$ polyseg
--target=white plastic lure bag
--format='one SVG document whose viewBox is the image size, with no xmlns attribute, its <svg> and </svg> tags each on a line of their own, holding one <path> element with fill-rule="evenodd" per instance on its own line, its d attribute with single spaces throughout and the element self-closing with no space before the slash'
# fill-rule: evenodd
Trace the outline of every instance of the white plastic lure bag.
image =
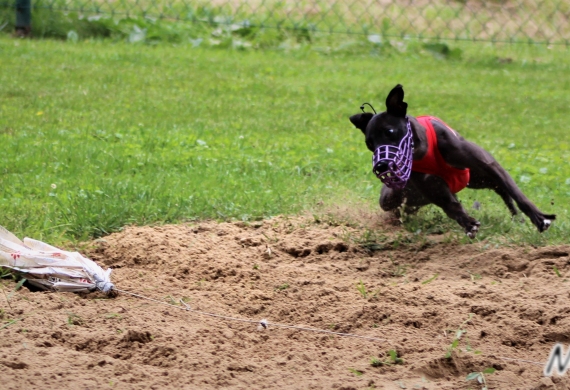
<svg viewBox="0 0 570 390">
<path fill-rule="evenodd" d="M 36 240 L 26 238 L 22 241 L 0 225 L 0 267 L 8 268 L 20 274 L 27 279 L 30 284 L 43 289 L 50 289 L 58 291 L 75 292 L 88 291 L 98 289 L 105 293 L 109 293 L 114 287 L 110 280 L 111 268 L 105 271 L 93 261 L 84 257 L 79 252 L 68 252 Z"/>
</svg>

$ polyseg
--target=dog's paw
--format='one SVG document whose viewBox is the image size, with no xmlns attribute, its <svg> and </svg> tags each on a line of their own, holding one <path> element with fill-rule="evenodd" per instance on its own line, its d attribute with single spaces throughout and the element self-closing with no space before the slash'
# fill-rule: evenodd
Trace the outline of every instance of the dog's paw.
<svg viewBox="0 0 570 390">
<path fill-rule="evenodd" d="M 553 220 L 555 220 L 556 216 L 554 215 L 544 215 L 539 225 L 539 231 L 542 232 L 546 231 L 551 225 Z"/>
<path fill-rule="evenodd" d="M 545 231 L 551 226 L 552 222 L 550 219 L 544 219 L 542 222 L 541 228 L 541 232 Z"/>
<path fill-rule="evenodd" d="M 467 228 L 466 229 L 466 234 L 470 239 L 474 239 L 479 229 L 480 224 L 481 223 L 477 221 L 473 221 L 471 225 Z"/>
</svg>

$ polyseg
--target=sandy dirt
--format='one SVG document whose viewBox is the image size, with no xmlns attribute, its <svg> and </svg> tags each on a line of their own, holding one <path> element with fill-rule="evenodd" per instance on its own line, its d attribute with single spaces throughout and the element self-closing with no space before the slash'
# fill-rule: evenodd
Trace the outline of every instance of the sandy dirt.
<svg viewBox="0 0 570 390">
<path fill-rule="evenodd" d="M 399 227 L 375 228 L 382 240 L 370 244 L 370 230 L 299 218 L 279 218 L 250 224 L 209 222 L 155 227 L 130 227 L 90 244 L 84 253 L 105 267 L 113 267 L 112 279 L 117 288 L 158 300 L 145 300 L 123 293 L 111 299 L 99 293 L 85 294 L 34 292 L 25 287 L 12 294 L 16 283 L 4 278 L 4 294 L 0 295 L 0 389 L 266 389 L 482 389 L 476 381 L 466 381 L 467 374 L 493 367 L 496 371 L 485 376 L 489 389 L 570 389 L 570 376 L 542 377 L 543 366 L 555 342 L 570 343 L 570 246 L 544 247 L 491 247 L 487 244 L 451 245 L 442 235 L 407 241 Z M 371 340 L 276 326 L 272 323 L 366 336 Z M 251 321 L 237 321 L 204 315 L 200 311 Z M 389 355 L 390 349 L 398 354 L 398 364 Z M 265 329 L 258 322 L 264 318 L 271 324 Z M 185 311 L 181 299 L 194 311 Z"/>
</svg>

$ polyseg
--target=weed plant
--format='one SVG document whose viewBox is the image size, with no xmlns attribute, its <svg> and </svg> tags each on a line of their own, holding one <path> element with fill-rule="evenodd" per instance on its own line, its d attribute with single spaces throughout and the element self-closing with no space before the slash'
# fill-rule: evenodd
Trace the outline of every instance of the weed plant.
<svg viewBox="0 0 570 390">
<path fill-rule="evenodd" d="M 475 380 L 481 385 L 481 390 L 488 390 L 488 386 L 487 381 L 486 374 L 489 375 L 495 373 L 496 369 L 492 367 L 490 367 L 478 372 L 473 372 L 467 375 L 466 380 L 466 381 L 470 381 Z"/>
<path fill-rule="evenodd" d="M 386 354 L 387 356 L 388 357 L 383 360 L 378 359 L 380 358 L 375 357 L 371 357 L 370 362 L 371 366 L 374 367 L 388 366 L 393 365 L 400 364 L 404 364 L 404 360 L 398 356 L 398 355 L 397 351 L 392 349 L 393 350 L 389 350 Z"/>
</svg>

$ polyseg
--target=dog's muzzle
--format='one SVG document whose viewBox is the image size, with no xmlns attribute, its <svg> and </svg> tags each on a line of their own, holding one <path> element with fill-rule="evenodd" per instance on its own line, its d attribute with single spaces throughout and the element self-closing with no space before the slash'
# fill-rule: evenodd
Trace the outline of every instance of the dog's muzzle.
<svg viewBox="0 0 570 390">
<path fill-rule="evenodd" d="M 409 179 L 412 170 L 413 152 L 413 138 L 409 119 L 407 119 L 407 133 L 400 142 L 398 147 L 390 145 L 383 145 L 376 148 L 373 155 L 373 173 L 388 187 L 394 189 L 403 189 Z"/>
</svg>

